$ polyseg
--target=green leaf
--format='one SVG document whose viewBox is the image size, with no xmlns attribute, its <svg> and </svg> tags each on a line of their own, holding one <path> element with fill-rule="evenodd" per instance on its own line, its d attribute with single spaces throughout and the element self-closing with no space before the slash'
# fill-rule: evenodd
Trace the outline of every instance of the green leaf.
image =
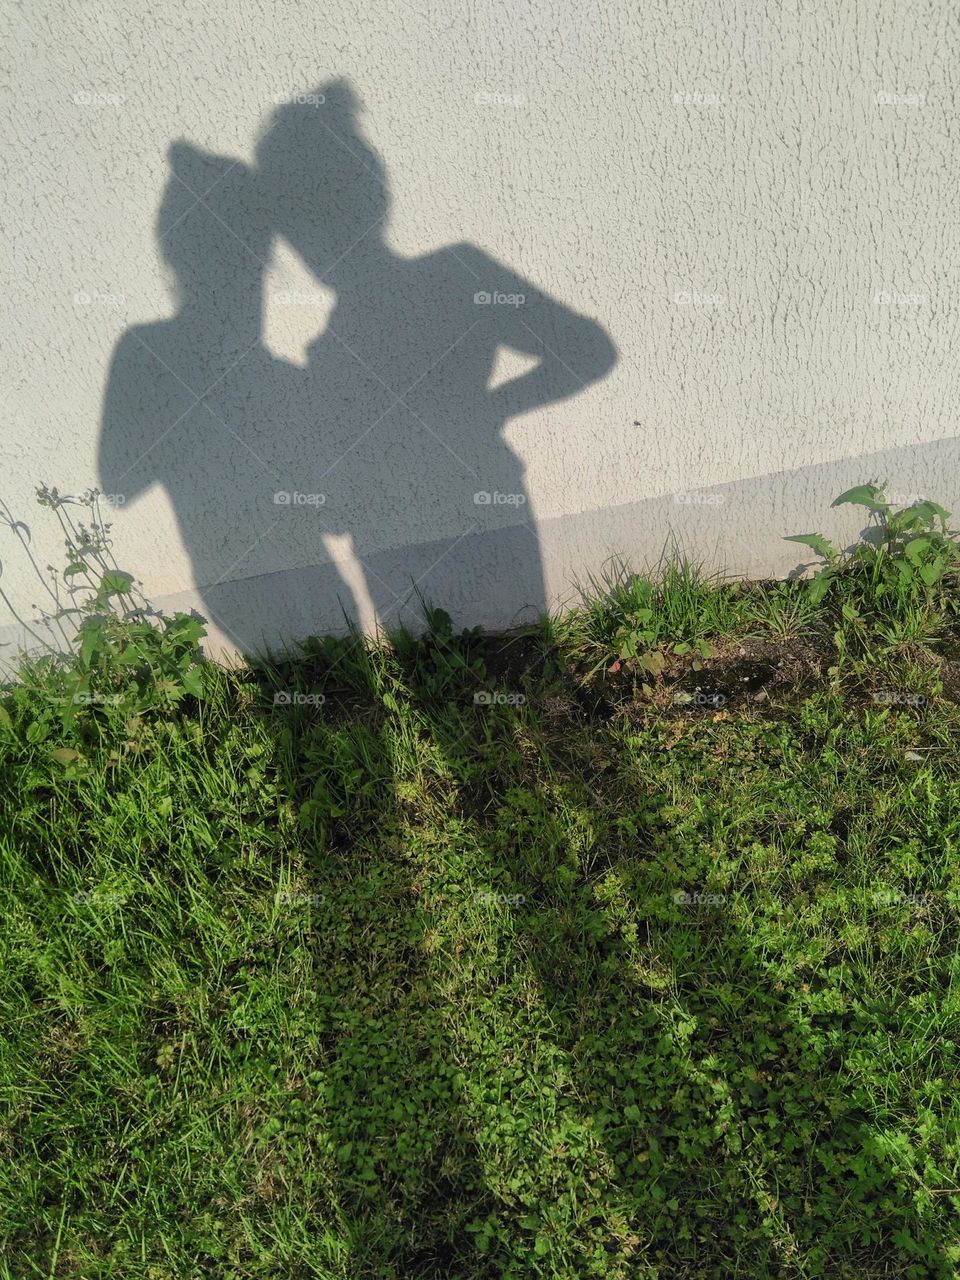
<svg viewBox="0 0 960 1280">
<path fill-rule="evenodd" d="M 429 611 L 429 623 L 431 632 L 442 637 L 448 637 L 452 636 L 452 620 L 449 614 L 442 609 L 436 608 Z"/>
<path fill-rule="evenodd" d="M 889 510 L 889 505 L 884 499 L 882 490 L 871 484 L 858 485 L 846 491 L 833 500 L 830 506 L 835 507 L 846 504 L 850 504 L 863 506 L 873 511 L 885 512 Z"/>
<path fill-rule="evenodd" d="M 628 658 L 636 658 L 638 654 L 639 640 L 637 633 L 621 628 L 617 635 L 618 647 L 618 656 L 621 660 Z"/>
<path fill-rule="evenodd" d="M 830 586 L 835 575 L 832 570 L 822 570 L 808 583 L 808 596 L 811 604 L 815 606 L 822 601 Z"/>
<path fill-rule="evenodd" d="M 81 759 L 80 753 L 72 748 L 63 747 L 55 749 L 52 753 L 53 759 L 62 764 L 68 765 Z"/>
<path fill-rule="evenodd" d="M 64 576 L 69 577 L 81 572 L 85 571 L 87 567 L 85 563 L 81 562 L 73 562 L 66 567 L 64 571 Z"/>
<path fill-rule="evenodd" d="M 810 547 L 826 560 L 833 560 L 837 553 L 829 541 L 822 535 L 815 533 L 787 536 L 783 539 Z"/>
<path fill-rule="evenodd" d="M 887 540 L 891 541 L 904 534 L 914 533 L 918 530 L 930 526 L 931 522 L 923 519 L 920 515 L 907 510 L 890 517 L 887 522 Z"/>
<path fill-rule="evenodd" d="M 113 596 L 130 592 L 133 582 L 132 575 L 118 571 L 109 571 L 101 577 L 95 599 L 98 605 L 104 604 Z"/>
<path fill-rule="evenodd" d="M 201 668 L 198 666 L 194 666 L 182 673 L 181 680 L 184 690 L 189 694 L 195 697 L 199 698 L 203 697 L 204 690 L 203 685 Z"/>
<path fill-rule="evenodd" d="M 918 563 L 924 554 L 932 545 L 930 537 L 922 536 L 913 539 L 904 546 L 904 553 L 907 558 L 914 563 Z"/>
<path fill-rule="evenodd" d="M 951 514 L 937 503 L 927 500 L 922 500 L 907 508 L 906 512 L 918 515 L 927 524 L 931 526 L 938 517 L 945 525 Z"/>
<path fill-rule="evenodd" d="M 83 624 L 80 630 L 81 640 L 79 654 L 81 664 L 86 665 L 90 664 L 95 654 L 102 648 L 104 639 L 102 623 L 96 619 L 88 619 Z"/>
<path fill-rule="evenodd" d="M 167 624 L 165 628 L 165 634 L 183 643 L 195 644 L 206 635 L 206 629 L 202 621 L 188 614 L 178 613 Z"/>
<path fill-rule="evenodd" d="M 931 563 L 919 566 L 919 573 L 922 580 L 928 587 L 932 587 L 941 577 L 946 566 L 945 560 L 941 556 Z"/>
</svg>

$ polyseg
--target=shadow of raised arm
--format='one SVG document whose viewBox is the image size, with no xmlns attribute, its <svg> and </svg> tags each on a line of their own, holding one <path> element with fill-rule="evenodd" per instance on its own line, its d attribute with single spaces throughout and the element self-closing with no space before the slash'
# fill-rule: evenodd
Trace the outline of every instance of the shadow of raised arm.
<svg viewBox="0 0 960 1280">
<path fill-rule="evenodd" d="M 451 251 L 478 283 L 474 297 L 494 321 L 496 341 L 541 361 L 536 367 L 488 392 L 491 401 L 501 419 L 516 416 L 572 396 L 605 376 L 615 365 L 618 351 L 599 324 L 567 307 L 473 245 L 460 243 Z"/>
</svg>

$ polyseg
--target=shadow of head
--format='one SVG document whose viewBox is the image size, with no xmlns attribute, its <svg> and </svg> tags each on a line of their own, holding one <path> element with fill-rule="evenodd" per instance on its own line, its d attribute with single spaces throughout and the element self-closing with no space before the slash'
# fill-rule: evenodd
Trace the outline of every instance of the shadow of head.
<svg viewBox="0 0 960 1280">
<path fill-rule="evenodd" d="M 265 196 L 277 232 L 288 240 L 310 269 L 321 275 L 347 255 L 360 241 L 377 242 L 379 227 L 390 211 L 385 166 L 361 132 L 358 121 L 360 101 L 346 80 L 337 80 L 285 101 L 273 114 L 257 146 L 256 157 Z"/>
<path fill-rule="evenodd" d="M 260 291 L 262 274 L 270 253 L 274 233 L 259 174 L 238 160 L 204 151 L 180 140 L 171 146 L 168 153 L 169 174 L 156 221 L 156 236 L 163 260 L 172 271 L 179 306 L 222 300 L 224 295 Z"/>
</svg>

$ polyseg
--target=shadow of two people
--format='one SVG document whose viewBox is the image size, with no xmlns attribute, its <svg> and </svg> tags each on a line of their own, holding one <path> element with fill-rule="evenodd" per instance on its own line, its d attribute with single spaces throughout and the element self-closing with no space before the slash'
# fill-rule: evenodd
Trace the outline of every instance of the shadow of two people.
<svg viewBox="0 0 960 1280">
<path fill-rule="evenodd" d="M 169 493 L 205 608 L 244 651 L 260 646 L 264 623 L 279 614 L 308 630 L 329 629 L 343 614 L 359 618 L 365 595 L 383 626 L 400 623 L 412 585 L 448 608 L 543 611 L 546 601 L 538 539 L 528 504 L 523 463 L 502 437 L 509 419 L 571 396 L 612 369 L 616 348 L 598 325 L 561 304 L 472 244 L 456 244 L 413 259 L 394 254 L 383 237 L 390 203 L 384 167 L 358 128 L 359 104 L 350 86 L 340 81 L 278 107 L 256 147 L 256 168 L 176 143 L 157 223 L 158 244 L 176 279 L 177 309 L 172 318 L 127 330 L 115 351 L 107 387 L 99 451 L 100 488 L 129 502 L 157 482 Z M 277 237 L 285 239 L 314 278 L 336 295 L 330 321 L 308 349 L 305 368 L 275 357 L 263 343 L 264 279 Z M 490 390 L 491 373 L 502 345 L 537 361 L 528 371 Z M 323 548 L 330 535 L 348 536 L 364 572 L 360 589 Z"/>
</svg>

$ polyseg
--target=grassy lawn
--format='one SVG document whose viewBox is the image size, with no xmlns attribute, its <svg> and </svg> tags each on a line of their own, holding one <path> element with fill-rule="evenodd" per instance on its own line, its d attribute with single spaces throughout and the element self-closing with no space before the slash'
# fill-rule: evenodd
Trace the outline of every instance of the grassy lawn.
<svg viewBox="0 0 960 1280">
<path fill-rule="evenodd" d="M 874 563 L 843 563 L 823 588 L 706 584 L 679 568 L 655 588 L 631 578 L 555 622 L 513 636 L 455 635 L 439 612 L 421 639 L 309 641 L 298 662 L 230 672 L 198 661 L 188 623 L 167 624 L 171 677 L 89 648 L 73 665 L 40 664 L 0 699 L 0 1009 L 0 1276 L 107 1280 L 411 1277 L 955 1277 L 960 1271 L 960 807 L 957 585 L 948 572 L 933 591 L 877 596 Z"/>
</svg>

